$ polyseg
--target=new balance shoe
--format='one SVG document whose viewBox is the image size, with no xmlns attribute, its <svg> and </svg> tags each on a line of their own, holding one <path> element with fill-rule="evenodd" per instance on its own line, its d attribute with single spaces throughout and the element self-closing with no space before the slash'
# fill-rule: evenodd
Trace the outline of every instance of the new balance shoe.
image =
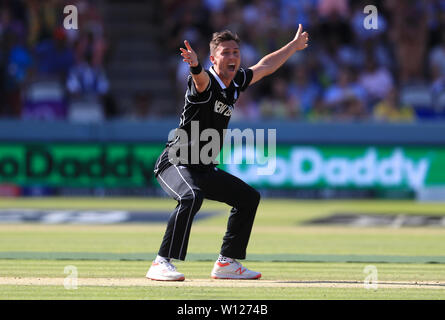
<svg viewBox="0 0 445 320">
<path fill-rule="evenodd" d="M 185 279 L 184 274 L 177 271 L 175 266 L 166 259 L 156 259 L 152 264 L 146 275 L 146 277 L 152 280 L 165 281 L 184 281 Z"/>
<path fill-rule="evenodd" d="M 243 267 L 241 263 L 234 259 L 230 259 L 226 258 L 227 259 L 216 261 L 213 269 L 210 276 L 214 279 L 257 279 L 261 278 L 261 273 L 247 269 L 247 268 Z"/>
</svg>

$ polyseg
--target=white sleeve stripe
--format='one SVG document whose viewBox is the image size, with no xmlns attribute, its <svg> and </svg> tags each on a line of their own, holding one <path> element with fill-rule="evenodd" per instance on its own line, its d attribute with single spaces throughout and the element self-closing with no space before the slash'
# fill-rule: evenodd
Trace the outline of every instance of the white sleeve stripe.
<svg viewBox="0 0 445 320">
<path fill-rule="evenodd" d="M 211 98 L 212 94 L 211 90 L 210 93 L 209 97 L 206 101 L 200 102 L 193 102 L 188 99 L 187 94 L 186 92 L 185 98 L 189 103 L 194 104 L 200 104 L 207 103 Z M 207 87 L 203 92 L 204 92 L 208 91 L 211 86 L 212 81 L 210 75 L 209 78 L 209 83 Z M 189 77 L 191 77 L 190 75 Z"/>
<path fill-rule="evenodd" d="M 209 78 L 209 83 L 207 87 L 204 91 L 208 91 L 211 86 L 211 80 L 212 82 L 210 75 Z"/>
<path fill-rule="evenodd" d="M 183 122 L 181 126 L 184 126 L 191 122 L 198 113 L 199 111 L 199 109 L 198 109 L 193 116 L 191 116 L 188 122 L 185 122 L 185 118 L 184 120 L 184 124 Z"/>
<path fill-rule="evenodd" d="M 211 86 L 212 81 L 210 75 L 209 77 L 209 81 L 208 85 L 204 91 L 208 91 Z M 187 81 L 189 81 L 191 77 L 193 76 L 189 75 Z M 194 87 L 194 83 L 193 81 L 193 85 Z"/>
<path fill-rule="evenodd" d="M 203 104 L 209 102 L 212 96 L 212 92 L 210 92 L 209 98 L 205 101 L 197 102 L 193 102 L 188 99 L 187 94 L 185 97 L 188 102 L 192 104 Z"/>
<path fill-rule="evenodd" d="M 244 87 L 244 85 L 246 81 L 247 76 L 245 71 L 242 67 L 241 69 L 244 74 L 244 79 L 243 83 L 241 87 Z"/>
</svg>

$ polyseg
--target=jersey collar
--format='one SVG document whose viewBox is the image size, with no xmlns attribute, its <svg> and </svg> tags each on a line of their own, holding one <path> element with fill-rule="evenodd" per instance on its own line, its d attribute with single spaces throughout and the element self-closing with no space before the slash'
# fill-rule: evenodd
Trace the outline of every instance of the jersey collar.
<svg viewBox="0 0 445 320">
<path fill-rule="evenodd" d="M 212 74 L 215 78 L 219 84 L 222 89 L 226 89 L 227 88 L 226 86 L 220 78 L 214 69 L 212 65 L 209 69 L 210 73 L 212 73 Z M 238 87 L 238 86 L 232 79 L 231 83 L 232 83 L 236 86 L 234 87 Z"/>
</svg>

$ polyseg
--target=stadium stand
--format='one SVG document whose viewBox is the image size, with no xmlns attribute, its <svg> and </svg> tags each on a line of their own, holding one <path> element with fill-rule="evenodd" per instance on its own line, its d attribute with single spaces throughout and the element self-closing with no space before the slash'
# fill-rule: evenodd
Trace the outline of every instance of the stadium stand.
<svg viewBox="0 0 445 320">
<path fill-rule="evenodd" d="M 302 23 L 311 36 L 310 48 L 297 54 L 279 71 L 279 75 L 252 87 L 247 95 L 238 103 L 234 118 L 240 120 L 287 119 L 312 122 L 329 121 L 370 121 L 409 122 L 444 118 L 445 37 L 441 31 L 445 25 L 445 0 L 380 1 L 282 0 L 278 1 L 256 0 L 165 0 L 159 1 L 137 0 L 68 0 L 2 0 L 0 8 L 0 118 L 64 119 L 75 121 L 89 115 L 81 110 L 91 105 L 93 121 L 122 120 L 133 121 L 176 116 L 183 103 L 184 80 L 188 71 L 177 54 L 184 39 L 188 39 L 199 54 L 203 64 L 208 67 L 208 42 L 213 32 L 227 28 L 238 33 L 242 40 L 243 66 L 253 65 L 261 56 L 274 50 L 293 37 L 297 24 Z M 63 29 L 63 7 L 68 4 L 76 5 L 79 15 L 79 30 Z M 363 25 L 365 4 L 378 7 L 378 30 L 366 30 Z M 342 99 L 342 95 L 351 89 L 354 93 L 354 99 Z M 390 100 L 399 107 L 387 107 Z M 417 38 L 411 37 L 413 28 Z"/>
</svg>

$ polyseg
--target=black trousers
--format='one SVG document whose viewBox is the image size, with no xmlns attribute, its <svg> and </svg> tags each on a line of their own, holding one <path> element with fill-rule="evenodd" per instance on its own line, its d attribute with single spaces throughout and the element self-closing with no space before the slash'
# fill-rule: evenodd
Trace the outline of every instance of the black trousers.
<svg viewBox="0 0 445 320">
<path fill-rule="evenodd" d="M 165 192 L 178 202 L 177 206 L 170 216 L 160 249 L 158 254 L 164 257 L 185 260 L 193 218 L 200 208 L 204 199 L 216 200 L 232 206 L 220 253 L 225 256 L 236 259 L 245 259 L 247 247 L 260 197 L 259 192 L 238 178 L 216 167 L 209 170 L 200 170 L 182 166 L 171 165 L 157 176 L 158 181 Z"/>
</svg>

